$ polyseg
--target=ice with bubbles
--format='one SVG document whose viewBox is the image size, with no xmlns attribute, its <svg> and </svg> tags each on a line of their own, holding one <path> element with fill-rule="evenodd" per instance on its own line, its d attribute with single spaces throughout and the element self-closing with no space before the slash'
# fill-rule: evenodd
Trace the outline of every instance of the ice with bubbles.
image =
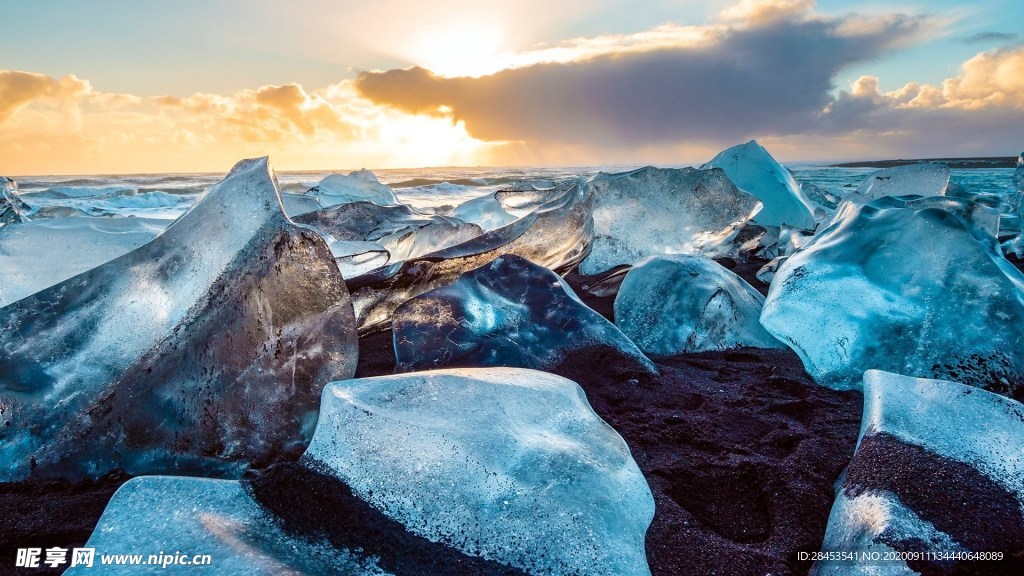
<svg viewBox="0 0 1024 576">
<path fill-rule="evenodd" d="M 735 146 L 722 151 L 701 168 L 721 168 L 738 188 L 753 195 L 764 205 L 754 218 L 757 223 L 768 226 L 780 226 L 787 225 L 810 230 L 815 228 L 814 208 L 789 170 L 777 162 L 767 151 L 755 141 L 751 140 L 745 144 Z"/>
<path fill-rule="evenodd" d="M 432 371 L 335 382 L 325 388 L 317 431 L 302 461 L 319 467 L 351 486 L 353 493 L 424 538 L 521 569 L 530 574 L 644 576 L 650 575 L 645 553 L 645 533 L 654 515 L 654 499 L 624 440 L 594 413 L 579 385 L 553 374 L 517 368 L 491 368 Z"/>
<path fill-rule="evenodd" d="M 198 203 L 154 240 L 111 261 L 0 309 L 0 407 L 7 425 L 0 429 L 0 460 L 6 480 L 34 474 L 84 475 L 121 467 L 133 473 L 180 471 L 235 475 L 254 462 L 265 463 L 307 442 L 321 386 L 326 382 L 354 374 L 357 336 L 346 286 L 326 246 L 316 233 L 296 227 L 282 212 L 276 178 L 266 158 L 239 162 L 224 180 L 208 189 Z"/>
<path fill-rule="evenodd" d="M 306 195 L 314 197 L 323 208 L 358 201 L 372 202 L 379 205 L 393 205 L 399 203 L 392 189 L 379 181 L 374 173 L 366 169 L 362 169 L 348 174 L 332 174 L 324 178 L 314 187 L 307 191 Z"/>
<path fill-rule="evenodd" d="M 653 255 L 679 253 L 699 253 L 705 250 L 715 249 L 735 224 L 747 221 L 761 207 L 756 198 L 736 188 L 723 171 L 715 169 L 701 170 L 691 168 L 669 169 L 646 167 L 634 171 L 612 174 L 600 173 L 583 185 L 593 191 L 594 199 L 593 215 L 595 235 L 591 252 L 580 265 L 581 274 L 598 274 L 619 265 L 628 265 Z"/>
<path fill-rule="evenodd" d="M 687 255 L 650 257 L 631 268 L 623 280 L 614 303 L 615 323 L 643 352 L 656 355 L 667 355 L 744 347 L 778 348 L 783 346 L 762 327 L 759 321 L 764 298 L 745 281 L 718 263 L 706 257 Z"/>
<path fill-rule="evenodd" d="M 396 310 L 392 323 L 397 369 L 403 371 L 435 369 L 445 367 L 472 367 L 505 366 L 549 370 L 557 368 L 572 353 L 603 347 L 612 349 L 651 374 L 658 370 L 632 342 L 609 321 L 583 304 L 572 290 L 557 274 L 517 256 L 509 255 L 500 257 L 477 269 L 465 273 L 454 283 L 438 288 L 407 301 Z"/>
<path fill-rule="evenodd" d="M 783 263 L 774 277 L 761 317 L 762 325 L 800 355 L 808 372 L 821 384 L 839 388 L 857 387 L 864 371 L 874 368 L 920 377 L 949 379 L 1019 397 L 1024 393 L 1024 330 L 1024 276 L 1004 258 L 994 237 L 998 219 L 992 210 L 963 199 L 935 196 L 920 198 L 885 197 L 871 202 L 845 202 L 831 225 Z"/>
<path fill-rule="evenodd" d="M 981 514 L 980 522 L 994 522 L 997 516 L 1024 526 L 1024 407 L 1017 401 L 955 382 L 909 377 L 871 369 L 864 374 L 864 414 L 857 448 L 833 505 L 822 546 L 822 550 L 851 550 L 882 554 L 927 550 L 955 553 L 1000 551 L 1012 558 L 1014 547 L 1021 550 L 1021 543 L 1005 541 L 1013 536 L 991 531 L 987 534 L 972 531 L 966 539 L 950 533 L 969 521 L 967 514 Z M 964 467 L 972 469 L 995 488 L 984 492 L 990 499 L 995 492 L 1009 502 L 987 501 L 988 510 L 961 510 L 952 525 L 936 525 L 934 508 L 945 503 L 935 503 L 930 510 L 921 506 L 925 493 L 900 494 L 906 475 L 924 474 L 911 480 L 929 486 L 939 486 L 942 493 L 966 492 L 981 495 L 977 479 L 964 486 L 949 483 L 966 481 L 955 469 Z M 811 573 L 819 576 L 880 574 L 870 562 L 818 562 Z M 902 451 L 904 459 L 920 453 L 929 455 L 931 462 L 915 466 L 921 470 L 910 471 L 896 462 Z M 888 460 L 882 461 L 867 447 L 881 439 L 888 445 Z M 892 574 L 917 573 L 897 558 L 886 564 Z M 965 562 L 959 566 L 977 566 L 977 562 Z M 997 565 L 1011 573 L 1006 562 Z"/>
</svg>

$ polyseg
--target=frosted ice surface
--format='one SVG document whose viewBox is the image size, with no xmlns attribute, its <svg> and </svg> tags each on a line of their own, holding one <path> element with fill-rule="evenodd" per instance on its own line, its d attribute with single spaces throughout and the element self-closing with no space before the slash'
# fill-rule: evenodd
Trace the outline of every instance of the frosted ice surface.
<svg viewBox="0 0 1024 576">
<path fill-rule="evenodd" d="M 653 496 L 622 438 L 593 412 L 582 390 L 573 382 L 548 373 L 516 368 L 491 368 L 432 371 L 337 382 L 325 387 L 317 431 L 302 461 L 315 462 L 350 486 L 355 494 L 420 536 L 536 574 L 648 575 L 644 535 L 654 515 Z"/>
<path fill-rule="evenodd" d="M 371 171 L 362 169 L 345 175 L 339 174 L 332 174 L 321 180 L 318 185 L 308 190 L 306 194 L 315 197 L 321 206 L 325 207 L 358 201 L 372 202 L 381 205 L 393 205 L 399 203 L 390 187 L 381 183 Z"/>
<path fill-rule="evenodd" d="M 883 434 L 905 444 L 920 447 L 943 459 L 961 463 L 975 469 L 1011 495 L 1024 511 L 1024 405 L 1007 398 L 955 382 L 908 377 L 877 370 L 867 370 L 864 375 L 864 412 L 858 449 L 850 468 L 860 465 L 883 470 L 887 462 L 861 462 L 865 440 Z M 878 486 L 859 486 L 848 477 L 832 508 L 823 545 L 823 550 L 862 550 L 889 551 L 894 543 L 910 542 L 927 550 L 953 551 L 970 549 L 920 516 L 908 503 L 901 502 L 897 494 Z M 816 574 L 874 574 L 867 566 L 818 564 Z M 949 481 L 952 475 L 936 468 L 935 479 L 917 479 L 922 482 Z M 909 472 L 894 467 L 887 479 L 898 486 L 897 477 Z M 891 568 L 910 573 L 905 564 L 889 564 Z M 997 542 L 979 551 L 1002 550 Z M 959 486 L 961 490 L 974 491 L 974 486 Z"/>
<path fill-rule="evenodd" d="M 910 195 L 925 196 L 944 195 L 949 184 L 950 174 L 950 169 L 946 164 L 920 163 L 881 169 L 871 174 L 858 186 L 857 193 L 869 199 L 876 199 L 885 196 L 903 196 Z"/>
<path fill-rule="evenodd" d="M 614 174 L 600 173 L 584 185 L 593 191 L 595 201 L 593 213 L 595 235 L 591 252 L 580 266 L 580 273 L 594 275 L 624 264 L 632 264 L 648 256 L 677 253 L 697 253 L 717 246 L 735 230 L 735 224 L 748 220 L 761 206 L 753 196 L 737 189 L 721 170 L 665 169 L 647 167 L 628 172 Z"/>
<path fill-rule="evenodd" d="M 598 346 L 610 347 L 644 367 L 649 373 L 657 373 L 657 369 L 630 340 L 606 319 L 583 304 L 558 275 L 517 256 L 510 255 L 500 257 L 477 269 L 465 273 L 455 282 L 418 296 L 400 305 L 393 316 L 394 343 L 398 370 L 405 371 L 452 367 L 510 366 L 546 370 L 557 368 L 570 353 Z"/>
<path fill-rule="evenodd" d="M 573 186 L 551 198 L 531 213 L 504 226 L 457 245 L 401 263 L 393 264 L 350 280 L 349 284 L 361 334 L 371 332 L 387 324 L 398 305 L 420 294 L 455 281 L 462 273 L 478 268 L 502 255 L 513 254 L 559 273 L 566 272 L 578 264 L 588 252 L 593 236 L 592 195 L 582 187 Z"/>
<path fill-rule="evenodd" d="M 20 198 L 17 192 L 17 183 L 13 180 L 6 177 L 0 176 L 0 227 L 5 227 L 6 225 L 28 221 L 27 215 L 29 208 Z"/>
<path fill-rule="evenodd" d="M 757 197 L 763 205 L 754 218 L 757 223 L 769 226 L 777 226 L 788 225 L 809 230 L 815 228 L 814 207 L 806 197 L 790 171 L 780 164 L 761 146 L 752 139 L 750 142 L 732 147 L 721 152 L 713 159 L 700 168 L 721 168 L 737 187 Z"/>
<path fill-rule="evenodd" d="M 452 210 L 451 216 L 462 221 L 478 225 L 485 231 L 495 230 L 513 222 L 517 217 L 505 211 L 493 193 L 471 199 L 461 203 Z"/>
<path fill-rule="evenodd" d="M 344 550 L 338 550 L 325 543 L 312 542 L 283 531 L 278 521 L 254 501 L 238 481 L 179 477 L 147 476 L 130 479 L 114 494 L 85 546 L 96 550 L 93 567 L 79 566 L 64 572 L 69 576 L 86 576 L 100 572 L 105 575 L 168 574 L 205 574 L 221 576 L 277 575 L 281 574 L 317 576 L 327 574 L 353 576 L 386 575 L 374 565 Z M 151 554 L 177 554 L 184 555 L 191 562 L 197 554 L 210 555 L 210 564 L 202 566 L 180 565 L 100 565 L 99 554 L 141 555 L 146 562 Z"/>
<path fill-rule="evenodd" d="M 321 210 L 296 217 L 294 221 L 313 227 L 323 234 L 340 241 L 357 241 L 376 242 L 388 251 L 392 263 L 428 254 L 475 238 L 483 233 L 478 225 L 466 223 L 452 217 L 421 214 L 404 205 L 382 206 L 369 202 L 359 201 Z"/>
<path fill-rule="evenodd" d="M 154 240 L 129 253 L 0 309 L 0 409 L 9 425 L 0 428 L 0 475 L 6 479 L 23 477 L 32 469 L 38 474 L 94 474 L 119 466 L 133 473 L 194 470 L 207 474 L 239 474 L 250 462 L 265 462 L 307 441 L 322 383 L 354 374 L 357 348 L 352 310 L 345 284 L 326 245 L 315 233 L 295 226 L 283 215 L 274 172 L 266 158 L 240 162 L 223 181 L 209 188 L 198 203 Z"/>
<path fill-rule="evenodd" d="M 844 202 L 832 223 L 781 265 L 772 283 L 761 318 L 764 327 L 799 353 L 808 372 L 821 384 L 842 389 L 857 386 L 865 369 L 877 368 L 919 377 L 945 378 L 1017 396 L 1024 394 L 1024 333 L 1018 327 L 1024 324 L 1024 276 L 1002 257 L 992 231 L 992 211 L 966 200 L 945 197 L 905 198 L 886 197 L 869 203 Z"/>
<path fill-rule="evenodd" d="M 0 279 L 0 307 L 45 289 L 127 253 L 155 238 L 169 223 L 165 220 L 134 218 L 112 218 L 70 217 L 66 218 L 33 220 L 19 225 L 0 228 L 0 270 L 4 271 Z"/>
<path fill-rule="evenodd" d="M 675 255 L 648 258 L 630 269 L 619 288 L 614 305 L 615 324 L 646 354 L 666 355 L 743 347 L 779 348 L 784 347 L 762 327 L 759 320 L 764 298 L 741 278 L 716 262 L 702 256 Z"/>
</svg>

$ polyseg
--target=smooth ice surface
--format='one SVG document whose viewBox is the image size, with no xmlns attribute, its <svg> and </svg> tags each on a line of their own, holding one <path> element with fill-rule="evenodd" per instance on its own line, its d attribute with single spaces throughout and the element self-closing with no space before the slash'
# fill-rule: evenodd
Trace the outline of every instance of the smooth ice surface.
<svg viewBox="0 0 1024 576">
<path fill-rule="evenodd" d="M 931 196 L 914 200 L 888 197 L 864 204 L 844 202 L 832 224 L 781 265 L 773 281 L 761 317 L 762 325 L 800 355 L 808 372 L 821 384 L 838 388 L 858 387 L 863 371 L 874 368 L 921 377 L 947 378 L 1021 397 L 1024 376 L 1024 290 L 1024 276 L 1003 258 L 991 230 L 991 212 L 966 200 Z"/>
<path fill-rule="evenodd" d="M 502 227 L 516 220 L 517 216 L 510 214 L 505 210 L 492 193 L 465 201 L 454 208 L 450 215 L 462 221 L 478 225 L 485 231 L 491 231 Z"/>
<path fill-rule="evenodd" d="M 481 235 L 483 231 L 478 225 L 466 223 L 453 217 L 421 214 L 404 205 L 383 206 L 370 202 L 359 201 L 321 210 L 296 217 L 295 222 L 311 226 L 323 234 L 340 241 L 355 241 L 376 242 L 389 252 L 389 262 L 398 262 L 424 255 L 464 242 Z"/>
<path fill-rule="evenodd" d="M 592 194 L 578 186 L 572 186 L 550 198 L 529 214 L 507 225 L 455 246 L 398 264 L 392 264 L 350 280 L 349 284 L 361 333 L 367 333 L 387 325 L 398 305 L 420 294 L 455 281 L 463 273 L 479 267 L 502 255 L 513 254 L 560 273 L 566 272 L 579 263 L 588 252 L 593 237 Z"/>
<path fill-rule="evenodd" d="M 13 180 L 6 177 L 0 176 L 0 227 L 4 227 L 8 225 L 27 221 L 27 213 L 29 208 L 20 198 L 17 192 L 17 183 Z"/>
<path fill-rule="evenodd" d="M 351 202 L 362 201 L 372 202 L 381 205 L 393 205 L 399 203 L 390 187 L 379 182 L 375 175 L 369 170 L 363 169 L 345 175 L 339 174 L 332 174 L 321 180 L 318 185 L 308 190 L 306 194 L 315 197 L 322 207 L 327 207 Z"/>
<path fill-rule="evenodd" d="M 759 320 L 764 298 L 740 277 L 711 259 L 699 256 L 675 255 L 648 258 L 630 269 L 619 288 L 614 305 L 615 324 L 646 354 L 666 355 L 743 347 L 779 348 L 783 346 L 762 327 Z"/>
<path fill-rule="evenodd" d="M 1024 405 L 1007 398 L 955 382 L 908 377 L 877 370 L 868 370 L 864 375 L 864 413 L 859 440 L 882 433 L 890 435 L 905 443 L 922 447 L 935 454 L 973 467 L 1015 496 L 1024 510 Z M 922 541 L 926 550 L 957 551 L 965 548 L 901 503 L 896 495 L 884 490 L 871 489 L 855 494 L 840 490 L 830 515 L 822 550 L 892 550 L 884 541 Z M 868 567 L 828 565 L 817 566 L 817 574 L 875 574 Z M 905 565 L 889 565 L 894 570 L 902 566 L 902 573 L 910 573 Z M 896 477 L 901 471 L 893 469 L 892 474 Z"/>
<path fill-rule="evenodd" d="M 7 479 L 26 476 L 33 465 L 36 474 L 94 474 L 119 466 L 133 473 L 194 470 L 207 474 L 238 474 L 251 462 L 262 462 L 298 448 L 308 439 L 322 383 L 354 374 L 357 349 L 351 305 L 344 282 L 325 244 L 315 233 L 295 226 L 283 214 L 273 171 L 266 158 L 240 162 L 224 180 L 208 189 L 199 202 L 155 239 L 130 253 L 0 309 L 0 408 L 9 424 L 0 429 L 0 474 Z"/>
<path fill-rule="evenodd" d="M 600 173 L 586 184 L 593 192 L 595 200 L 593 213 L 595 236 L 591 252 L 579 267 L 582 274 L 598 274 L 619 265 L 632 264 L 648 256 L 677 253 L 697 253 L 716 247 L 723 231 L 736 223 L 745 221 L 758 211 L 760 204 L 754 197 L 737 189 L 721 170 L 665 169 L 648 167 L 628 172 L 614 174 Z"/>
<path fill-rule="evenodd" d="M 815 227 L 814 207 L 806 197 L 790 171 L 780 164 L 761 146 L 756 141 L 752 140 L 748 143 L 728 148 L 700 168 L 721 168 L 737 187 L 757 197 L 763 204 L 762 209 L 753 217 L 756 222 L 763 225 L 776 226 L 788 225 L 809 230 Z"/>
<path fill-rule="evenodd" d="M 336 382 L 325 387 L 317 430 L 303 460 L 318 462 L 350 486 L 354 493 L 421 536 L 537 574 L 648 575 L 644 535 L 653 517 L 655 502 L 623 439 L 593 412 L 582 390 L 573 382 L 548 373 L 514 368 L 493 368 L 434 371 Z"/>
<path fill-rule="evenodd" d="M 345 551 L 289 534 L 262 507 L 255 503 L 238 481 L 177 477 L 148 476 L 130 479 L 114 494 L 85 546 L 97 549 L 93 567 L 80 566 L 64 572 L 67 576 L 161 574 L 205 574 L 221 576 L 278 575 L 282 574 L 318 576 L 326 574 L 353 576 L 381 575 L 386 573 Z M 149 554 L 184 554 L 190 562 L 198 554 L 210 555 L 211 564 L 202 566 L 162 565 L 100 565 L 99 554 L 142 555 L 143 561 L 148 561 Z"/>
<path fill-rule="evenodd" d="M 438 288 L 407 301 L 396 310 L 392 322 L 397 369 L 403 371 L 456 367 L 508 366 L 546 370 L 557 368 L 570 353 L 598 346 L 608 346 L 633 359 L 653 374 L 658 370 L 630 340 L 602 316 L 584 305 L 557 274 L 517 256 L 501 256 L 478 269 L 467 272 L 452 284 Z"/>
<path fill-rule="evenodd" d="M 45 289 L 127 253 L 155 238 L 169 223 L 164 220 L 133 218 L 109 218 L 69 217 L 65 218 L 35 220 L 18 225 L 0 228 L 0 270 L 4 271 L 0 279 L 0 307 Z"/>
<path fill-rule="evenodd" d="M 920 163 L 881 169 L 869 175 L 859 186 L 856 192 L 871 200 L 887 196 L 901 196 L 912 195 L 925 196 L 944 195 L 949 185 L 950 175 L 950 169 L 946 164 Z"/>
</svg>

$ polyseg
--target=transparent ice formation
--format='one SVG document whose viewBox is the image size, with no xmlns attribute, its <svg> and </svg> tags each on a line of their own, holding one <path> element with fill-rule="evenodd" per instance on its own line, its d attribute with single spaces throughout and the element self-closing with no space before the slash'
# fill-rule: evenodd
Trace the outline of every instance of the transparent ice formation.
<svg viewBox="0 0 1024 576">
<path fill-rule="evenodd" d="M 165 476 L 147 476 L 130 479 L 114 494 L 85 546 L 96 550 L 93 567 L 81 565 L 64 572 L 69 576 L 87 576 L 94 574 L 129 576 L 140 574 L 205 574 L 221 576 L 277 575 L 312 576 L 326 575 L 365 576 L 386 574 L 374 565 L 348 552 L 286 532 L 275 518 L 254 501 L 239 481 Z M 100 555 L 142 555 L 142 562 L 148 562 L 150 555 L 160 555 L 168 565 L 100 565 Z M 165 557 L 182 556 L 190 562 L 204 562 L 195 555 L 209 555 L 209 565 L 177 565 Z"/>
<path fill-rule="evenodd" d="M 584 305 L 557 274 L 517 256 L 510 255 L 500 257 L 477 269 L 465 273 L 455 282 L 420 295 L 402 304 L 395 312 L 392 324 L 398 371 L 426 370 L 447 367 L 474 367 L 503 366 L 550 370 L 557 368 L 571 353 L 598 347 L 608 347 L 633 360 L 652 374 L 658 370 L 629 339 L 604 317 Z"/>
<path fill-rule="evenodd" d="M 702 256 L 675 255 L 648 258 L 630 269 L 619 288 L 614 305 L 615 324 L 646 354 L 666 355 L 743 347 L 779 348 L 783 346 L 762 327 L 759 320 L 764 298 L 741 278 L 716 262 Z"/>
<path fill-rule="evenodd" d="M 648 256 L 678 253 L 696 253 L 713 249 L 723 241 L 730 241 L 729 234 L 736 224 L 747 220 L 758 211 L 760 204 L 753 196 L 737 189 L 721 170 L 667 169 L 647 167 L 632 171 L 614 174 L 600 173 L 584 185 L 593 191 L 595 203 L 593 213 L 595 235 L 591 252 L 580 266 L 580 272 L 589 275 L 598 274 L 619 265 L 632 264 Z"/>
<path fill-rule="evenodd" d="M 197 204 L 152 241 L 116 259 L 0 309 L 0 411 L 8 424 L 0 429 L 0 475 L 8 480 L 29 474 L 96 474 L 119 466 L 132 473 L 197 471 L 206 474 L 237 475 L 252 462 L 263 463 L 301 447 L 308 439 L 322 384 L 354 374 L 357 348 L 352 309 L 345 284 L 326 245 L 315 233 L 295 226 L 283 215 L 276 179 L 266 158 L 239 162 L 224 180 L 208 189 Z"/>
<path fill-rule="evenodd" d="M 0 228 L 4 227 L 10 224 L 20 223 L 28 220 L 27 216 L 29 208 L 20 198 L 17 192 L 17 183 L 13 180 L 6 177 L 0 176 Z"/>
<path fill-rule="evenodd" d="M 507 225 L 457 245 L 401 263 L 391 264 L 350 280 L 349 284 L 361 334 L 387 326 L 396 307 L 420 294 L 455 281 L 462 273 L 478 268 L 502 255 L 513 254 L 559 273 L 565 272 L 577 265 L 588 252 L 593 237 L 592 194 L 578 186 L 572 186 L 550 198 L 531 213 Z"/>
<path fill-rule="evenodd" d="M 924 163 L 918 163 L 881 169 L 867 176 L 857 189 L 857 193 L 870 200 L 876 199 L 886 196 L 904 196 L 908 195 L 927 196 L 944 195 L 949 185 L 950 175 L 950 169 L 946 164 Z"/>
<path fill-rule="evenodd" d="M 645 533 L 654 515 L 654 502 L 646 482 L 622 438 L 593 412 L 582 390 L 574 382 L 545 372 L 513 368 L 491 368 L 433 371 L 336 382 L 325 387 L 318 428 L 302 461 L 316 464 L 347 483 L 355 494 L 420 536 L 536 574 L 642 576 L 650 574 L 645 555 Z"/>
<path fill-rule="evenodd" d="M 967 200 L 936 196 L 913 199 L 886 197 L 868 203 L 845 201 L 830 225 L 782 264 L 774 278 L 761 317 L 762 325 L 800 355 L 808 372 L 821 384 L 838 388 L 858 387 L 863 371 L 874 368 L 915 376 L 948 379 L 1020 397 L 1024 390 L 1024 330 L 1024 276 L 1001 256 L 994 232 L 996 220 L 992 211 Z"/>
<path fill-rule="evenodd" d="M 492 231 L 507 225 L 516 220 L 516 216 L 506 212 L 493 193 L 471 199 L 461 203 L 453 209 L 450 215 L 458 220 L 478 225 L 485 231 Z"/>
<path fill-rule="evenodd" d="M 484 233 L 478 225 L 465 223 L 453 217 L 421 214 L 404 205 L 381 206 L 375 203 L 359 201 L 321 210 L 296 217 L 295 221 L 312 227 L 323 234 L 339 241 L 352 241 L 375 242 L 388 251 L 390 263 L 398 262 L 430 253 L 467 241 Z"/>
<path fill-rule="evenodd" d="M 318 184 L 305 193 L 316 198 L 322 208 L 351 202 L 362 201 L 372 202 L 381 205 L 393 205 L 399 203 L 390 187 L 381 183 L 370 170 L 362 169 L 345 175 L 339 174 L 332 174 L 321 180 Z"/>
<path fill-rule="evenodd" d="M 700 168 L 721 168 L 738 188 L 757 197 L 763 205 L 760 211 L 753 217 L 758 224 L 769 226 L 778 226 L 787 225 L 810 230 L 815 228 L 814 208 L 789 170 L 780 164 L 761 146 L 756 141 L 752 140 L 745 144 L 735 146 L 721 152 L 713 159 Z"/>
<path fill-rule="evenodd" d="M 941 530 L 885 485 L 901 486 L 900 476 L 913 472 L 900 468 L 897 462 L 862 461 L 877 456 L 865 454 L 864 446 L 872 439 L 885 435 L 897 443 L 920 448 L 937 457 L 940 466 L 929 466 L 925 473 L 935 477 L 913 479 L 925 485 L 949 481 L 957 476 L 942 469 L 945 461 L 963 464 L 977 471 L 1014 498 L 1019 509 L 1001 511 L 1011 515 L 1024 513 L 1024 407 L 1019 402 L 956 382 L 909 377 L 877 370 L 868 370 L 864 375 L 864 411 L 858 447 L 850 466 L 873 468 L 875 474 L 846 476 L 832 509 L 823 543 L 823 550 L 856 550 L 885 553 L 909 545 L 914 549 L 955 552 L 972 549 Z M 818 563 L 812 573 L 820 575 L 876 574 L 877 564 L 848 563 Z M 889 573 L 914 574 L 903 562 L 887 562 Z M 991 542 L 974 551 L 1004 550 L 997 542 Z M 957 489 L 975 493 L 977 486 L 946 486 L 945 491 Z"/>
<path fill-rule="evenodd" d="M 68 217 L 55 219 L 43 219 L 26 222 L 20 225 L 0 228 L 0 270 L 4 271 L 0 279 L 0 307 L 4 306 L 75 276 L 129 252 L 155 238 L 169 224 L 165 219 Z"/>
</svg>

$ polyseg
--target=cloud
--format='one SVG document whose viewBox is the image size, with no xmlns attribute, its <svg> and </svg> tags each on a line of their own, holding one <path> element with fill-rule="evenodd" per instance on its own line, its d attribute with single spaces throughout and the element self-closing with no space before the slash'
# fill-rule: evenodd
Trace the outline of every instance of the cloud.
<svg viewBox="0 0 1024 576">
<path fill-rule="evenodd" d="M 963 43 L 970 44 L 1009 43 L 1018 41 L 1021 37 L 1014 33 L 992 32 L 982 32 L 967 37 L 963 39 Z"/>
<path fill-rule="evenodd" d="M 899 155 L 929 156 L 1015 154 L 1022 145 L 1021 128 L 1024 124 L 1024 46 L 983 52 L 964 62 L 959 75 L 944 81 L 941 86 L 909 83 L 897 90 L 882 92 L 877 77 L 864 76 L 853 82 L 848 90 L 843 90 L 826 109 L 817 126 L 808 136 L 849 140 L 855 137 L 870 145 L 863 148 L 863 154 L 872 157 Z"/>
<path fill-rule="evenodd" d="M 476 78 L 444 78 L 421 68 L 362 73 L 355 82 L 359 93 L 373 101 L 411 113 L 446 115 L 464 123 L 470 134 L 484 140 L 505 140 L 567 144 L 613 143 L 619 147 L 696 140 L 728 143 L 758 134 L 809 130 L 830 101 L 834 75 L 848 65 L 872 59 L 925 34 L 930 28 L 926 18 L 899 15 L 867 19 L 827 19 L 807 14 L 811 2 L 778 0 L 774 2 L 747 2 L 726 13 L 729 25 L 713 24 L 705 29 L 706 41 L 675 47 L 609 53 L 575 62 L 543 63 Z"/>
<path fill-rule="evenodd" d="M 272 154 L 277 165 L 294 169 L 386 167 L 480 163 L 493 146 L 476 140 L 447 119 L 415 116 L 382 107 L 359 97 L 349 80 L 312 91 L 298 84 L 269 85 L 225 94 L 198 93 L 183 97 L 168 96 L 150 97 L 104 92 L 92 88 L 89 83 L 71 76 L 59 80 L 42 74 L 0 71 L 0 174 L 147 172 L 225 170 L 240 158 Z"/>
<path fill-rule="evenodd" d="M 36 101 L 44 101 L 58 103 L 70 101 L 90 91 L 90 85 L 72 75 L 68 75 L 61 79 L 56 79 L 45 75 L 27 72 L 10 70 L 0 70 L 0 125 L 19 110 Z"/>
</svg>

